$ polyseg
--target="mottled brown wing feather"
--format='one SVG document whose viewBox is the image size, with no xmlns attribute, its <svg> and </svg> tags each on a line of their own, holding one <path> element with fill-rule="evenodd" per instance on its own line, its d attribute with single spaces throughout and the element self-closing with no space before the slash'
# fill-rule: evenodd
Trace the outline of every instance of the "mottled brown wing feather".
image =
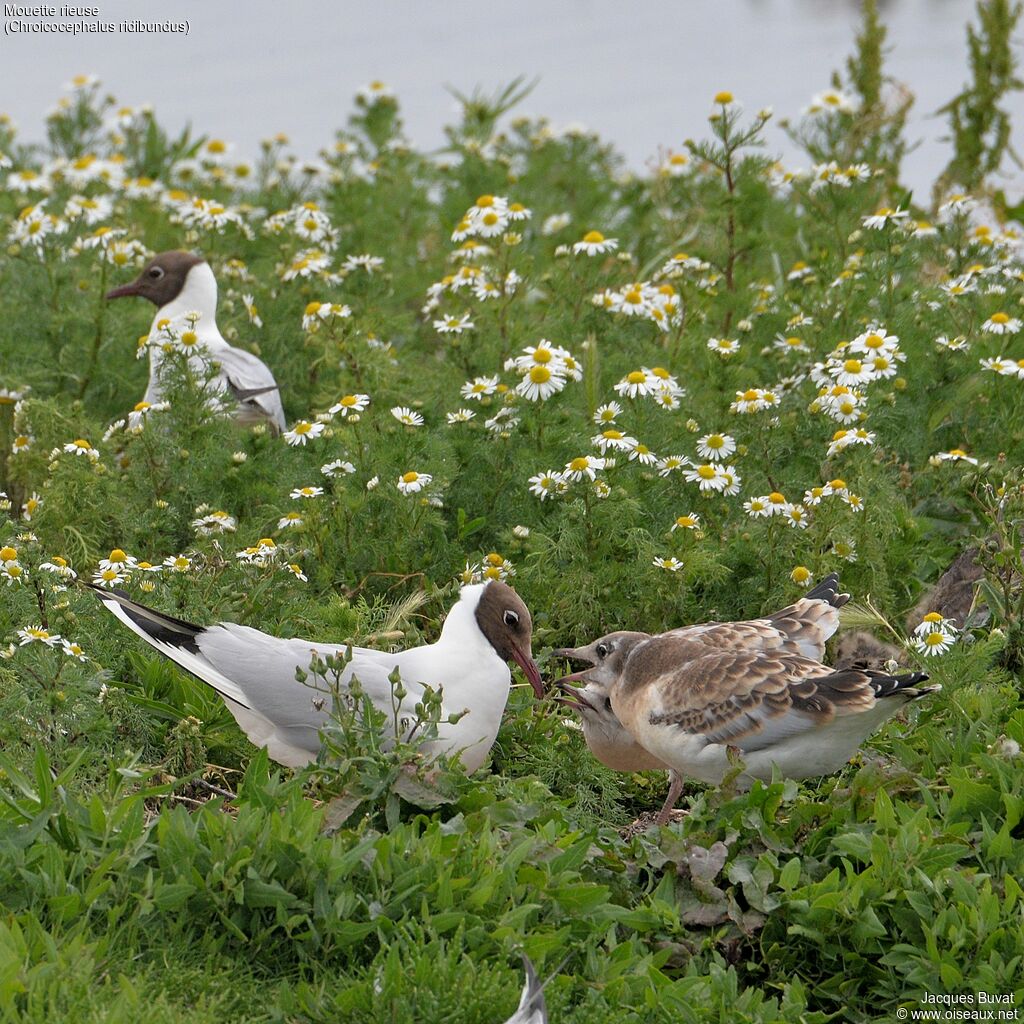
<svg viewBox="0 0 1024 1024">
<path fill-rule="evenodd" d="M 677 659 L 678 642 L 666 644 L 658 637 L 639 646 L 626 663 L 630 681 L 640 680 L 657 691 L 649 721 L 653 725 L 673 725 L 688 733 L 704 735 L 710 742 L 728 743 L 749 751 L 777 742 L 786 737 L 824 724 L 839 714 L 847 714 L 868 709 L 874 704 L 876 692 L 893 690 L 881 681 L 891 679 L 882 674 L 848 670 L 837 672 L 810 658 L 784 652 L 718 650 L 705 652 L 690 660 Z"/>
</svg>

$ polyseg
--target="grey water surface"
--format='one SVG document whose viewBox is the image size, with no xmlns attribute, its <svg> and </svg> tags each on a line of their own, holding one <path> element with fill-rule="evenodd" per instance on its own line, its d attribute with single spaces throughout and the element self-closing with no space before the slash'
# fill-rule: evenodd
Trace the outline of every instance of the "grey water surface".
<svg viewBox="0 0 1024 1024">
<path fill-rule="evenodd" d="M 0 41 L 0 111 L 12 115 L 29 141 L 41 137 L 43 117 L 73 74 L 93 71 L 123 104 L 152 103 L 161 122 L 175 129 L 190 121 L 196 130 L 234 141 L 239 156 L 254 156 L 260 139 L 284 131 L 302 158 L 329 144 L 351 110 L 354 90 L 373 79 L 383 79 L 397 90 L 410 139 L 428 151 L 443 144 L 442 125 L 458 111 L 446 83 L 466 93 L 479 85 L 491 91 L 520 74 L 540 81 L 518 112 L 549 116 L 555 124 L 582 123 L 616 145 L 636 171 L 648 167 L 659 151 L 705 133 L 713 93 L 727 88 L 752 111 L 771 105 L 778 117 L 796 117 L 851 52 L 860 8 L 854 0 L 513 0 L 506 3 L 429 0 L 87 0 L 98 7 L 100 20 L 189 20 L 189 34 L 5 35 Z M 909 136 L 920 144 L 907 160 L 904 176 L 924 200 L 929 185 L 948 160 L 945 120 L 934 115 L 967 81 L 965 23 L 974 16 L 974 0 L 889 0 L 880 6 L 890 30 L 888 71 L 917 95 Z M 794 165 L 807 165 L 777 126 L 769 136 L 772 147 Z M 1018 148 L 1024 149 L 1024 94 L 1010 99 Z M 1024 177 L 1014 168 L 1007 179 L 1018 189 Z"/>
</svg>

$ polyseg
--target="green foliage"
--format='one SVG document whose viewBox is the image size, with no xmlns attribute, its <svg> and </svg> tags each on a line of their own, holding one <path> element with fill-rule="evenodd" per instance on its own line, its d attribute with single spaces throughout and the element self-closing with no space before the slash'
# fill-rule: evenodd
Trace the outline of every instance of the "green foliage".
<svg viewBox="0 0 1024 1024">
<path fill-rule="evenodd" d="M 1024 416 L 1018 368 L 1022 279 L 1013 233 L 980 223 L 974 198 L 927 211 L 899 187 L 908 98 L 885 74 L 886 31 L 869 2 L 838 97 L 792 129 L 817 166 L 811 177 L 785 173 L 763 149 L 769 111 L 751 114 L 720 93 L 706 133 L 641 177 L 594 134 L 509 115 L 529 84 L 464 96 L 441 163 L 406 142 L 398 100 L 380 82 L 365 88 L 321 164 L 305 164 L 277 137 L 252 165 L 190 130 L 171 138 L 150 111 L 117 112 L 97 83 L 82 83 L 49 121 L 46 150 L 19 149 L 0 123 L 0 148 L 31 185 L 0 191 L 7 245 L 0 259 L 0 548 L 0 834 L 0 1021 L 500 1021 L 517 1005 L 522 949 L 545 976 L 553 1022 L 864 1022 L 938 992 L 1011 991 L 1023 957 L 1020 787 Z M 109 571 L 135 597 L 191 622 L 238 621 L 278 636 L 394 649 L 433 641 L 461 581 L 509 578 L 533 610 L 536 655 L 613 630 L 755 616 L 799 598 L 800 567 L 817 579 L 836 569 L 858 602 L 858 624 L 881 633 L 944 689 L 891 721 L 841 773 L 799 785 L 779 779 L 743 795 L 686 784 L 683 821 L 661 831 L 625 827 L 663 800 L 661 773 L 618 774 L 595 763 L 574 725 L 515 685 L 488 767 L 469 777 L 424 753 L 443 710 L 433 690 L 402 722 L 399 678 L 390 715 L 337 683 L 344 657 L 314 662 L 308 674 L 335 710 L 319 763 L 300 773 L 277 772 L 245 739 L 221 698 L 123 631 L 78 582 Z M 180 324 L 142 338 L 150 311 L 102 298 L 140 264 L 143 248 L 200 250 L 220 282 L 219 329 L 273 368 L 293 433 L 236 426 L 216 404 L 212 360 L 186 357 Z M 951 104 L 957 181 L 979 185 L 1007 149 L 1001 99 L 1016 82 L 1009 40 L 1019 7 L 988 2 L 971 34 L 972 85 Z M 926 657 L 899 624 L 969 543 L 982 549 L 973 623 L 945 655 Z M 839 378 L 870 335 L 885 336 L 889 361 L 844 391 Z M 166 407 L 137 408 L 153 341 L 160 340 Z M 698 451 L 716 433 L 735 443 L 720 489 L 701 486 L 714 460 Z M 562 386 L 534 402 L 523 379 L 554 362 Z M 74 208 L 84 200 L 104 209 L 96 224 Z M 511 214 L 493 234 L 485 216 L 497 207 Z"/>
<path fill-rule="evenodd" d="M 954 155 L 937 183 L 937 188 L 957 184 L 970 189 L 980 187 L 987 176 L 998 170 L 1008 154 L 1019 167 L 1021 162 L 1010 146 L 1011 127 L 1008 113 L 999 106 L 1009 92 L 1021 89 L 1024 85 L 1017 76 L 1017 60 L 1012 42 L 1024 5 L 1007 0 L 978 0 L 976 11 L 979 25 L 968 25 L 967 32 L 971 82 L 939 112 L 949 116 Z"/>
</svg>

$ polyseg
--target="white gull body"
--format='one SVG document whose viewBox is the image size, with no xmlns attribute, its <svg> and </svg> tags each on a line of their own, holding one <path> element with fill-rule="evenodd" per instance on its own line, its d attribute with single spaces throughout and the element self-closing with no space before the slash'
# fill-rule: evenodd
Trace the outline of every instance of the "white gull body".
<svg viewBox="0 0 1024 1024">
<path fill-rule="evenodd" d="M 189 357 L 189 363 L 196 374 L 203 374 L 209 361 L 216 369 L 213 388 L 237 402 L 234 420 L 243 424 L 266 422 L 277 432 L 284 430 L 286 425 L 280 394 L 273 374 L 263 361 L 253 354 L 230 345 L 221 334 L 216 321 L 217 283 L 209 263 L 187 253 L 171 252 L 158 255 L 142 271 L 136 281 L 109 292 L 108 299 L 133 295 L 146 298 L 158 306 L 149 331 L 149 379 L 143 401 L 154 404 L 164 399 L 161 370 L 166 355 L 159 341 L 163 333 L 159 325 L 167 321 L 178 334 L 189 328 L 189 315 L 199 314 L 192 329 L 197 335 L 197 348 L 204 350 Z"/>
<path fill-rule="evenodd" d="M 312 657 L 343 656 L 347 647 L 296 639 L 282 639 L 239 624 L 223 622 L 210 627 L 195 626 L 136 603 L 121 592 L 96 590 L 97 596 L 119 620 L 158 651 L 214 688 L 253 744 L 266 747 L 272 760 L 297 768 L 315 760 L 321 748 L 320 730 L 329 722 L 331 694 L 295 679 L 297 668 L 308 671 Z M 499 617 L 515 615 L 515 628 L 510 627 L 510 654 L 540 687 L 539 676 L 529 651 L 530 614 L 517 595 L 504 584 L 490 583 L 464 588 L 445 621 L 437 642 L 395 653 L 351 647 L 351 659 L 338 680 L 341 692 L 355 676 L 372 702 L 392 720 L 392 688 L 389 677 L 396 669 L 407 692 L 400 717 L 412 718 L 412 708 L 422 697 L 425 685 L 443 689 L 443 709 L 437 737 L 424 748 L 428 755 L 460 753 L 463 766 L 471 773 L 484 763 L 496 736 L 510 689 L 510 669 L 495 647 L 501 627 L 490 627 L 492 605 Z M 446 721 L 447 715 L 467 711 L 455 725 Z"/>
</svg>

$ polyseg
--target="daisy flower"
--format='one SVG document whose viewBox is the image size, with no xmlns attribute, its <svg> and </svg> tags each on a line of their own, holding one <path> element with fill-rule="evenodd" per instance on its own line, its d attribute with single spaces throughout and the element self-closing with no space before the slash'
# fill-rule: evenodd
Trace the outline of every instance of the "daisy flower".
<svg viewBox="0 0 1024 1024">
<path fill-rule="evenodd" d="M 591 442 L 604 454 L 608 449 L 628 451 L 638 443 L 635 439 L 614 428 L 609 428 L 591 438 Z"/>
<path fill-rule="evenodd" d="M 412 427 L 418 427 L 424 425 L 424 420 L 421 414 L 413 411 L 407 407 L 397 406 L 390 410 L 392 416 L 397 420 L 404 425 Z"/>
<path fill-rule="evenodd" d="M 465 408 L 461 408 L 453 412 L 446 413 L 446 420 L 448 425 L 454 425 L 467 422 L 475 418 L 476 413 L 473 410 Z"/>
<path fill-rule="evenodd" d="M 54 573 L 65 579 L 73 579 L 77 578 L 77 574 L 71 567 L 67 560 L 60 556 L 54 556 L 51 560 L 40 564 L 39 568 L 40 570 Z"/>
<path fill-rule="evenodd" d="M 447 315 L 442 318 L 433 321 L 433 327 L 438 333 L 459 335 L 466 331 L 475 329 L 475 325 L 471 318 L 471 314 L 467 312 L 460 316 L 452 315 Z"/>
<path fill-rule="evenodd" d="M 325 428 L 323 423 L 312 423 L 301 419 L 289 431 L 285 431 L 282 436 L 289 446 L 305 446 L 309 441 L 318 437 L 322 434 Z"/>
<path fill-rule="evenodd" d="M 64 445 L 62 450 L 66 453 L 85 456 L 94 461 L 99 458 L 99 452 L 85 439 L 77 439 Z"/>
<path fill-rule="evenodd" d="M 790 579 L 799 586 L 806 588 L 810 585 L 813 579 L 811 572 L 806 566 L 798 565 L 790 572 Z"/>
<path fill-rule="evenodd" d="M 931 458 L 937 463 L 946 462 L 964 462 L 970 465 L 978 465 L 979 459 L 969 456 L 967 452 L 960 448 L 956 448 L 951 450 L 938 453 Z"/>
<path fill-rule="evenodd" d="M 605 468 L 607 464 L 607 459 L 585 455 L 575 458 L 567 463 L 561 475 L 562 479 L 572 482 L 578 482 L 585 477 L 593 481 L 597 471 Z"/>
<path fill-rule="evenodd" d="M 123 575 L 114 568 L 99 569 L 93 574 L 92 579 L 94 585 L 110 589 L 124 582 L 127 577 Z"/>
<path fill-rule="evenodd" d="M 298 500 L 310 498 L 315 498 L 321 496 L 324 492 L 323 488 L 318 486 L 306 486 L 293 489 L 290 493 L 290 498 L 294 500 Z"/>
<path fill-rule="evenodd" d="M 343 474 L 350 475 L 356 472 L 355 466 L 350 462 L 341 459 L 337 459 L 327 464 L 321 466 L 321 473 L 328 478 L 334 478 Z"/>
<path fill-rule="evenodd" d="M 516 573 L 513 563 L 497 552 L 492 552 L 485 556 L 482 563 L 482 579 L 503 581 L 515 575 Z"/>
<path fill-rule="evenodd" d="M 175 572 L 185 574 L 191 569 L 193 563 L 191 559 L 184 555 L 181 554 L 169 556 L 162 562 L 163 566 Z"/>
<path fill-rule="evenodd" d="M 262 328 L 263 322 L 258 312 L 253 295 L 249 294 L 242 294 L 242 301 L 251 324 L 258 328 Z"/>
<path fill-rule="evenodd" d="M 567 379 L 553 371 L 549 366 L 541 365 L 533 365 L 515 388 L 516 392 L 530 401 L 543 401 L 564 389 Z"/>
<path fill-rule="evenodd" d="M 647 396 L 652 393 L 653 387 L 648 374 L 642 370 L 635 370 L 628 374 L 613 387 L 620 396 L 632 398 Z"/>
<path fill-rule="evenodd" d="M 707 344 L 707 348 L 725 358 L 729 357 L 740 350 L 740 345 L 739 340 L 713 337 L 708 339 Z"/>
<path fill-rule="evenodd" d="M 67 656 L 72 657 L 79 661 L 84 662 L 89 660 L 80 645 L 62 638 L 61 641 L 61 647 L 63 651 Z"/>
<path fill-rule="evenodd" d="M 360 269 L 371 275 L 384 266 L 384 259 L 379 257 L 368 254 L 360 254 L 358 255 L 348 255 L 343 262 L 341 266 L 343 271 L 350 272 Z"/>
<path fill-rule="evenodd" d="M 585 234 L 581 240 L 575 243 L 572 247 L 573 254 L 590 256 L 612 252 L 619 246 L 616 238 L 607 238 L 601 233 L 595 230 L 591 230 Z"/>
<path fill-rule="evenodd" d="M 119 548 L 111 550 L 109 557 L 99 560 L 98 566 L 101 570 L 112 569 L 118 572 L 126 573 L 131 571 L 137 564 L 137 560 L 133 556 L 127 555 L 125 551 Z"/>
<path fill-rule="evenodd" d="M 713 433 L 702 436 L 697 442 L 697 452 L 701 457 L 714 461 L 723 461 L 735 453 L 737 446 L 734 438 L 729 435 Z"/>
<path fill-rule="evenodd" d="M 679 455 L 672 455 L 661 458 L 657 464 L 659 476 L 666 477 L 687 467 L 692 466 L 692 461 L 687 457 Z"/>
<path fill-rule="evenodd" d="M 295 512 L 288 512 L 278 520 L 277 527 L 279 530 L 296 527 L 300 527 L 304 524 L 304 519 L 301 513 Z"/>
<path fill-rule="evenodd" d="M 677 572 L 684 568 L 684 564 L 673 556 L 668 558 L 662 557 L 655 557 L 651 565 L 671 572 Z"/>
<path fill-rule="evenodd" d="M 27 451 L 31 446 L 34 440 L 32 436 L 23 434 L 15 436 L 11 449 L 12 454 L 18 454 Z"/>
<path fill-rule="evenodd" d="M 463 384 L 460 390 L 460 394 L 464 399 L 478 401 L 495 393 L 499 382 L 499 376 L 480 376 Z"/>
<path fill-rule="evenodd" d="M 698 514 L 690 513 L 685 515 L 677 517 L 671 527 L 671 533 L 678 529 L 697 530 L 700 526 L 700 518 Z"/>
<path fill-rule="evenodd" d="M 202 536 L 208 536 L 235 531 L 237 526 L 236 519 L 223 510 L 218 510 L 192 520 L 192 527 Z"/>
<path fill-rule="evenodd" d="M 909 216 L 908 211 L 885 207 L 879 209 L 872 215 L 862 218 L 862 223 L 867 229 L 880 230 L 904 220 Z"/>
<path fill-rule="evenodd" d="M 1021 320 L 1010 316 L 1004 312 L 996 312 L 983 322 L 981 329 L 986 332 L 1000 335 L 1007 334 L 1017 334 L 1021 328 Z"/>
<path fill-rule="evenodd" d="M 746 513 L 753 518 L 769 517 L 772 513 L 769 501 L 768 496 L 760 496 L 749 499 L 743 506 Z"/>
<path fill-rule="evenodd" d="M 644 465 L 655 465 L 658 461 L 657 456 L 645 445 L 635 441 L 629 448 L 629 461 L 637 461 Z"/>
<path fill-rule="evenodd" d="M 418 492 L 431 483 L 432 479 L 432 475 L 419 473 L 415 471 L 409 471 L 399 477 L 396 485 L 399 491 L 404 495 L 410 495 Z"/>
<path fill-rule="evenodd" d="M 721 472 L 721 467 L 716 464 L 709 463 L 688 469 L 683 472 L 684 478 L 687 482 L 697 483 L 701 492 L 712 491 L 721 491 L 728 485 Z"/>
<path fill-rule="evenodd" d="M 19 646 L 24 646 L 36 642 L 38 642 L 50 647 L 55 647 L 61 644 L 62 639 L 59 634 L 50 633 L 49 631 L 41 626 L 30 626 L 18 630 L 16 634 L 19 639 Z"/>
<path fill-rule="evenodd" d="M 539 497 L 542 501 L 560 491 L 560 486 L 563 482 L 563 476 L 559 471 L 551 470 L 539 473 L 529 478 L 528 482 L 530 492 Z"/>
<path fill-rule="evenodd" d="M 344 419 L 350 414 L 358 414 L 365 410 L 370 401 L 370 396 L 365 394 L 347 394 L 336 403 L 329 408 L 328 412 L 332 417 L 340 413 Z"/>
<path fill-rule="evenodd" d="M 618 416 L 622 415 L 623 409 L 617 402 L 611 402 L 599 406 L 595 412 L 592 420 L 599 425 L 604 425 L 613 424 Z"/>
<path fill-rule="evenodd" d="M 308 577 L 303 572 L 300 566 L 296 563 L 289 563 L 284 567 L 285 571 L 289 572 L 297 579 L 301 582 L 308 582 Z"/>
<path fill-rule="evenodd" d="M 730 406 L 730 411 L 742 414 L 752 414 L 778 404 L 779 400 L 775 393 L 759 388 L 751 388 L 743 392 L 736 391 L 736 399 Z"/>
<path fill-rule="evenodd" d="M 927 632 L 919 633 L 912 639 L 911 644 L 916 651 L 926 657 L 939 656 L 947 652 L 956 640 L 955 636 L 944 628 L 930 628 Z"/>
</svg>

